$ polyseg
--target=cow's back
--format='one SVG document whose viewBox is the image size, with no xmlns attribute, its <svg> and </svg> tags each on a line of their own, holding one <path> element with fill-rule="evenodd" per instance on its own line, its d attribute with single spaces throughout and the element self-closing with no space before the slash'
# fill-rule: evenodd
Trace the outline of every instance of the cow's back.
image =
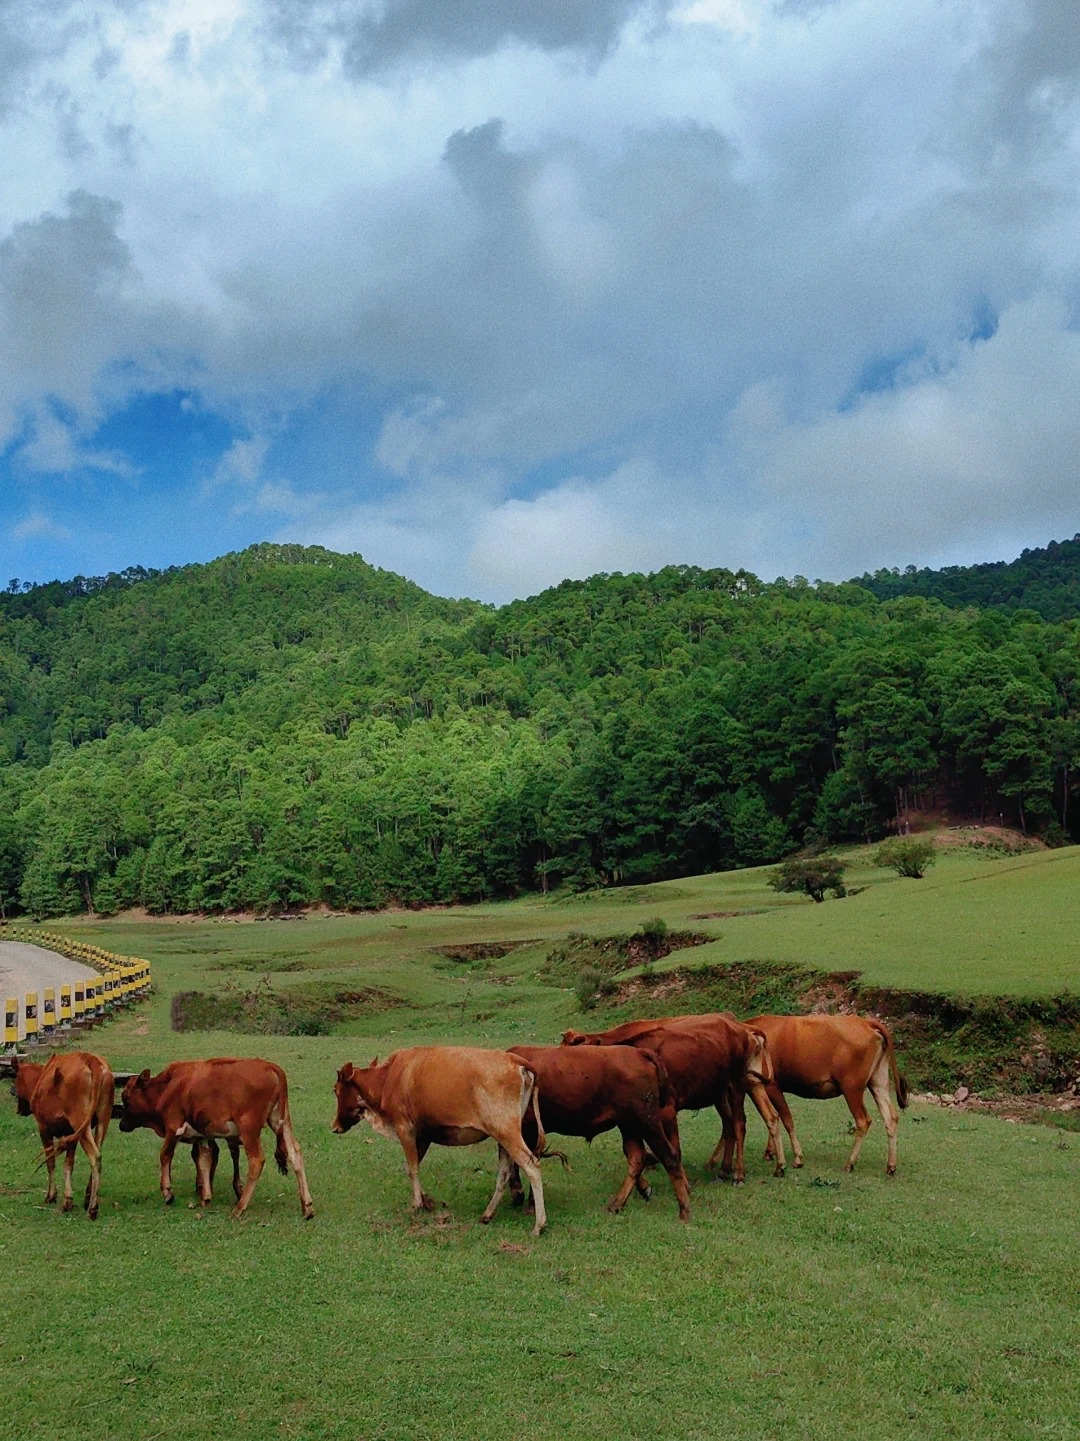
<svg viewBox="0 0 1080 1441">
<path fill-rule="evenodd" d="M 656 1061 L 647 1050 L 627 1045 L 612 1045 L 599 1047 L 513 1046 L 510 1053 L 524 1059 L 536 1073 L 541 1106 L 546 1125 L 549 1113 L 556 1108 L 569 1114 L 609 1107 L 614 1115 L 650 1101 L 656 1105 L 661 1087 Z M 550 1129 L 559 1129 L 553 1122 Z"/>
<path fill-rule="evenodd" d="M 832 1082 L 839 1083 L 845 1075 L 869 1066 L 878 1056 L 884 1043 L 881 1031 L 864 1018 L 853 1015 L 821 1015 L 800 1016 L 759 1016 L 748 1021 L 747 1025 L 760 1030 L 766 1035 L 776 1081 L 780 1088 L 796 1090 L 801 1086 L 819 1086 Z"/>
<path fill-rule="evenodd" d="M 111 1115 L 114 1082 L 112 1072 L 107 1062 L 95 1053 L 76 1051 L 56 1054 L 45 1064 L 30 1100 L 31 1109 L 38 1123 L 48 1129 L 70 1125 L 72 1129 L 95 1115 L 107 1105 L 107 1113 Z"/>
<path fill-rule="evenodd" d="M 257 1112 L 264 1120 L 275 1106 L 283 1107 L 287 1102 L 287 1084 L 284 1071 L 274 1063 L 257 1058 L 216 1057 L 204 1060 L 172 1062 L 160 1073 L 164 1084 L 160 1108 L 171 1115 L 179 1111 L 183 1121 L 234 1121 L 239 1113 Z"/>
<path fill-rule="evenodd" d="M 480 1048 L 431 1046 L 411 1048 L 394 1053 L 387 1059 L 380 1109 L 390 1118 L 404 1117 L 416 1124 L 446 1127 L 467 1127 L 501 1122 L 509 1106 L 520 1116 L 525 1099 L 524 1078 L 530 1069 L 525 1061 L 506 1052 Z"/>
</svg>

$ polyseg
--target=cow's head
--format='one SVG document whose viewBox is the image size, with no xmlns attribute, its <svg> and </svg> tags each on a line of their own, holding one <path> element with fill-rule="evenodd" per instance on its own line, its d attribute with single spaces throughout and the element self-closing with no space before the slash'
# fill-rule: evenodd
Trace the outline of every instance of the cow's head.
<svg viewBox="0 0 1080 1441">
<path fill-rule="evenodd" d="M 561 1044 L 564 1046 L 575 1046 L 589 1044 L 589 1036 L 585 1033 L 580 1033 L 573 1030 L 568 1030 L 563 1033 Z"/>
<path fill-rule="evenodd" d="M 32 1114 L 31 1099 L 44 1068 L 42 1064 L 21 1062 L 16 1058 L 12 1059 L 12 1072 L 13 1078 L 12 1093 L 16 1100 L 17 1112 L 20 1116 L 28 1117 Z"/>
<path fill-rule="evenodd" d="M 119 1114 L 119 1129 L 125 1133 L 148 1125 L 163 1135 L 164 1129 L 157 1110 L 156 1099 L 150 1093 L 151 1071 L 145 1068 L 141 1073 L 131 1077 L 124 1086 Z"/>
<path fill-rule="evenodd" d="M 367 1120 L 377 1129 L 381 1129 L 381 1116 L 375 1104 L 371 1082 L 371 1074 L 379 1064 L 376 1056 L 368 1068 L 359 1068 L 347 1061 L 339 1070 L 334 1090 L 338 1108 L 330 1129 L 336 1134 L 343 1134 L 363 1120 Z"/>
</svg>

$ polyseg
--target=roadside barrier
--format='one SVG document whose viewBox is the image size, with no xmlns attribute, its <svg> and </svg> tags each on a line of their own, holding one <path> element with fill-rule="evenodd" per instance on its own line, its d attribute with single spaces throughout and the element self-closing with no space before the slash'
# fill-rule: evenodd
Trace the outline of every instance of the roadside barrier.
<svg viewBox="0 0 1080 1441">
<path fill-rule="evenodd" d="M 77 1029 L 96 1024 L 120 1007 L 125 1007 L 148 995 L 152 984 L 150 965 L 145 959 L 119 955 L 100 947 L 29 926 L 0 923 L 0 940 L 24 942 L 61 954 L 97 972 L 97 978 L 77 979 L 59 986 L 59 999 L 56 986 L 42 987 L 40 1010 L 38 990 L 5 999 L 2 1049 L 15 1049 L 22 1043 L 50 1042 Z"/>
</svg>

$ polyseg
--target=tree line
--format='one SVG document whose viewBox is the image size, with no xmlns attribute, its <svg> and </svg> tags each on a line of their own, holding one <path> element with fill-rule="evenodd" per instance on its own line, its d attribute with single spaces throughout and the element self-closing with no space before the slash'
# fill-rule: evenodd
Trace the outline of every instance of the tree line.
<svg viewBox="0 0 1080 1441">
<path fill-rule="evenodd" d="M 142 905 L 156 912 L 281 907 L 315 902 L 348 908 L 480 898 L 564 885 L 579 889 L 775 861 L 803 846 L 901 833 L 913 806 L 946 805 L 970 817 L 1001 819 L 1060 841 L 1074 836 L 1080 739 L 1080 621 L 1073 615 L 1048 621 L 1030 608 L 957 607 L 921 595 L 879 599 L 862 583 L 763 582 L 748 573 L 672 566 L 652 575 L 601 575 L 501 607 L 435 598 L 405 579 L 318 548 L 262 545 L 208 564 L 54 589 L 51 599 L 20 589 L 0 597 L 0 911 L 41 916 Z"/>
</svg>

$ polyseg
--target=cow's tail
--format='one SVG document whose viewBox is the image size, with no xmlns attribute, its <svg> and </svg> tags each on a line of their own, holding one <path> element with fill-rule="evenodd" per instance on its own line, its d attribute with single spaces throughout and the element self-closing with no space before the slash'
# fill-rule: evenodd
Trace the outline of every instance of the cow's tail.
<svg viewBox="0 0 1080 1441">
<path fill-rule="evenodd" d="M 94 1114 L 92 1110 L 90 1115 L 71 1133 L 54 1139 L 52 1143 L 42 1149 L 35 1170 L 39 1170 L 50 1161 L 55 1161 L 57 1157 L 66 1151 L 75 1147 L 90 1128 L 94 1119 Z"/>
<path fill-rule="evenodd" d="M 883 1038 L 887 1055 L 890 1076 L 896 1095 L 897 1102 L 900 1109 L 906 1109 L 908 1105 L 908 1087 L 906 1078 L 898 1069 L 894 1044 L 891 1032 L 885 1024 L 873 1018 L 869 1018 L 871 1027 Z"/>
<path fill-rule="evenodd" d="M 280 1125 L 275 1128 L 276 1144 L 274 1158 L 281 1175 L 288 1175 L 288 1151 L 286 1139 L 292 1132 L 290 1111 L 289 1110 L 287 1080 L 283 1071 L 279 1071 L 280 1087 L 277 1105 L 280 1117 Z"/>
<path fill-rule="evenodd" d="M 657 1103 L 659 1109 L 675 1104 L 675 1096 L 670 1082 L 670 1078 L 665 1065 L 658 1053 L 645 1047 L 639 1047 L 640 1052 L 652 1063 L 657 1075 Z"/>
<path fill-rule="evenodd" d="M 534 1153 L 537 1160 L 558 1159 L 566 1170 L 569 1166 L 568 1158 L 563 1152 L 548 1148 L 547 1140 L 540 1114 L 539 1103 L 539 1078 L 526 1063 L 521 1062 L 523 1074 L 531 1080 L 531 1095 L 525 1099 L 524 1115 L 531 1105 L 537 1130 L 537 1138 Z"/>
<path fill-rule="evenodd" d="M 51 1144 L 43 1147 L 34 1170 L 40 1170 L 42 1166 L 55 1161 L 59 1155 L 77 1146 L 82 1138 L 92 1127 L 96 1118 L 96 1109 L 94 1093 L 93 1072 L 91 1074 L 90 1096 L 85 1119 L 71 1132 L 66 1135 L 54 1138 Z M 53 1077 L 53 1085 L 58 1088 L 61 1084 L 61 1071 L 55 1070 Z"/>
</svg>

